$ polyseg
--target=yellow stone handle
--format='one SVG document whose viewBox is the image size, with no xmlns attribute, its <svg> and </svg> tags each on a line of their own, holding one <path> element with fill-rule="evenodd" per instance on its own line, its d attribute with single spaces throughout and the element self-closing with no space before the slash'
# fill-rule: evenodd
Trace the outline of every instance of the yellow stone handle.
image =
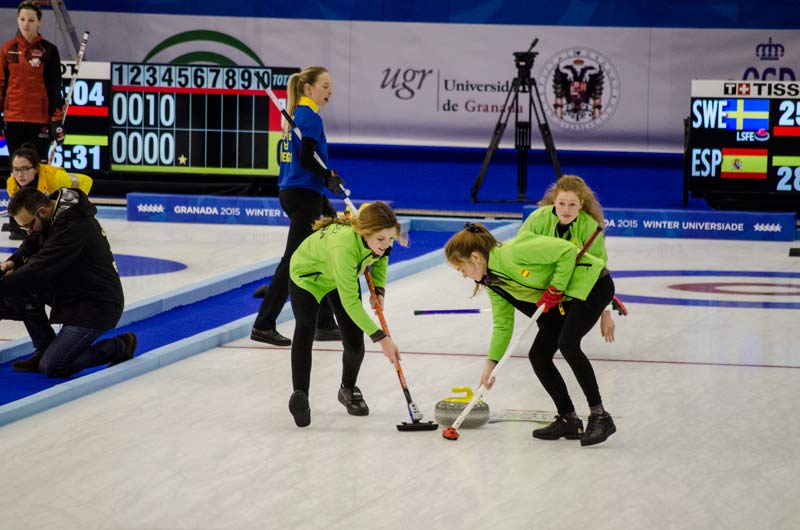
<svg viewBox="0 0 800 530">
<path fill-rule="evenodd" d="M 459 397 L 455 396 L 446 398 L 442 401 L 460 403 L 468 403 L 473 399 L 474 393 L 471 387 L 453 387 L 450 392 L 457 393 L 465 393 L 465 395 Z"/>
</svg>

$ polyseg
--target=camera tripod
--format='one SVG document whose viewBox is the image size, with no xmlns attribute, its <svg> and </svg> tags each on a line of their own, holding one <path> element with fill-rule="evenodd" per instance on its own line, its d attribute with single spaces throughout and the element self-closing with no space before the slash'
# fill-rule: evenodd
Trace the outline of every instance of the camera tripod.
<svg viewBox="0 0 800 530">
<path fill-rule="evenodd" d="M 492 156 L 497 149 L 505 131 L 508 121 L 513 109 L 515 120 L 515 148 L 517 152 L 517 181 L 518 197 L 514 200 L 496 200 L 484 202 L 526 202 L 526 193 L 528 181 L 528 152 L 531 147 L 531 117 L 535 117 L 545 150 L 549 153 L 556 177 L 560 178 L 562 174 L 551 132 L 544 110 L 537 84 L 530 74 L 537 53 L 532 50 L 538 42 L 537 37 L 531 44 L 527 52 L 514 52 L 515 64 L 518 71 L 507 94 L 479 173 L 471 189 L 472 202 L 479 202 L 478 193 L 483 184 Z M 527 94 L 528 102 L 527 120 L 521 120 L 519 102 L 521 94 Z"/>
</svg>

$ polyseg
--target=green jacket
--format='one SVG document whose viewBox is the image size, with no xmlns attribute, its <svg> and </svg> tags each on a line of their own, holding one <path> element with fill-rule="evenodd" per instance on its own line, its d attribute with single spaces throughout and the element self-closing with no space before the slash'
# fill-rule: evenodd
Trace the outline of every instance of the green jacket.
<svg viewBox="0 0 800 530">
<path fill-rule="evenodd" d="M 560 237 L 556 229 L 559 221 L 554 205 L 547 205 L 537 209 L 529 215 L 520 228 L 519 233 L 528 232 L 541 235 Z M 592 237 L 598 225 L 597 221 L 585 211 L 581 210 L 575 220 L 571 223 L 570 227 L 563 237 L 574 244 L 580 249 Z M 601 231 L 587 251 L 587 253 L 600 258 L 607 267 L 608 256 L 605 245 L 603 233 Z"/>
<path fill-rule="evenodd" d="M 290 277 L 295 284 L 312 294 L 319 303 L 327 293 L 337 289 L 343 306 L 354 323 L 375 341 L 379 340 L 385 336 L 380 327 L 371 318 L 365 309 L 359 296 L 359 277 L 370 265 L 372 276 L 376 289 L 385 287 L 388 258 L 375 256 L 360 236 L 349 225 L 331 224 L 308 236 L 293 253 L 290 263 Z"/>
<path fill-rule="evenodd" d="M 605 266 L 600 259 L 585 253 L 577 265 L 575 261 L 578 253 L 576 246 L 562 239 L 520 232 L 514 239 L 491 250 L 488 265 L 487 291 L 492 305 L 493 331 L 487 358 L 497 361 L 502 358 L 512 337 L 514 325 L 514 305 L 493 289 L 501 289 L 515 300 L 531 303 L 537 302 L 545 289 L 551 285 L 564 292 L 567 297 L 585 300 Z"/>
</svg>

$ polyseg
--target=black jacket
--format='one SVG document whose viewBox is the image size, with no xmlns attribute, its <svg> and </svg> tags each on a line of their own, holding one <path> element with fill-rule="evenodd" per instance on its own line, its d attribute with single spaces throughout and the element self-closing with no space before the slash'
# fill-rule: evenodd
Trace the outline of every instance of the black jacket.
<svg viewBox="0 0 800 530">
<path fill-rule="evenodd" d="M 32 234 L 25 238 L 20 247 L 9 259 L 14 262 L 15 270 L 0 281 L 0 296 L 16 291 L 48 289 L 52 295 L 50 322 L 106 330 L 114 328 L 121 317 L 124 305 L 123 290 L 115 262 L 103 228 L 95 218 L 96 208 L 78 188 L 61 188 L 52 197 L 56 202 L 54 218 L 40 235 Z"/>
</svg>

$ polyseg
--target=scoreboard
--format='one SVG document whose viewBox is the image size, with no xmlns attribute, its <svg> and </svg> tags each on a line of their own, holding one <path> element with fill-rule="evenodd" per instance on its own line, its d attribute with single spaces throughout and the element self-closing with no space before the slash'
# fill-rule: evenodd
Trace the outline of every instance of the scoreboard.
<svg viewBox="0 0 800 530">
<path fill-rule="evenodd" d="M 685 168 L 685 179 L 687 190 L 696 196 L 705 196 L 713 206 L 711 198 L 731 198 L 745 203 L 751 202 L 769 210 L 771 203 L 777 209 L 800 209 L 800 82 L 735 81 L 693 80 L 692 84 L 691 107 L 687 125 L 687 138 Z"/>
<path fill-rule="evenodd" d="M 263 79 L 281 99 L 285 99 L 288 77 L 299 68 L 87 62 L 82 62 L 67 115 L 65 144 L 57 150 L 53 163 L 78 172 L 99 172 L 187 174 L 246 176 L 273 176 L 278 174 L 277 145 L 282 135 L 280 111 L 272 107 L 269 98 L 257 79 Z M 65 94 L 72 74 L 73 64 L 62 64 Z"/>
<path fill-rule="evenodd" d="M 110 81 L 108 63 L 82 62 L 79 77 L 75 83 L 65 125 L 66 135 L 64 145 L 57 148 L 52 163 L 70 171 L 85 173 L 108 171 L 108 106 Z M 74 63 L 62 63 L 63 94 L 66 95 L 74 67 Z"/>
</svg>

